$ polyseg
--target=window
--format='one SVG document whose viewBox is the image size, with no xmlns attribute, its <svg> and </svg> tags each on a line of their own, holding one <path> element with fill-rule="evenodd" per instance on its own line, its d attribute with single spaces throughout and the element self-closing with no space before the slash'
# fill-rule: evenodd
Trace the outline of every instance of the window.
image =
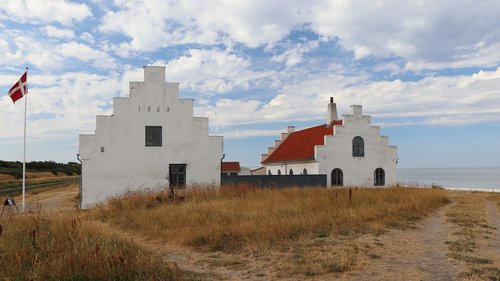
<svg viewBox="0 0 500 281">
<path fill-rule="evenodd" d="M 332 170 L 331 175 L 331 185 L 334 186 L 343 186 L 343 173 L 341 169 L 337 168 L 336 168 Z"/>
<path fill-rule="evenodd" d="M 364 140 L 360 136 L 356 136 L 353 140 L 352 143 L 352 147 L 353 157 L 364 157 Z"/>
<path fill-rule="evenodd" d="M 145 145 L 148 146 L 162 146 L 162 126 L 146 126 L 145 135 Z"/>
<path fill-rule="evenodd" d="M 374 173 L 374 185 L 377 186 L 384 186 L 385 184 L 385 171 L 381 168 L 377 168 Z"/>
<path fill-rule="evenodd" d="M 281 170 L 279 168 L 278 173 L 278 175 L 281 175 Z"/>
<path fill-rule="evenodd" d="M 268 170 L 268 175 L 272 175 L 272 174 L 271 170 Z"/>
<path fill-rule="evenodd" d="M 289 171 L 289 175 L 293 175 L 293 170 L 291 168 Z"/>
<path fill-rule="evenodd" d="M 231 176 L 236 176 L 239 174 L 236 172 L 232 172 L 228 174 Z"/>
<path fill-rule="evenodd" d="M 303 175 L 307 175 L 307 170 L 305 167 L 303 170 Z"/>
<path fill-rule="evenodd" d="M 169 180 L 170 186 L 177 187 L 185 187 L 186 181 L 186 164 L 170 164 L 169 167 Z"/>
</svg>

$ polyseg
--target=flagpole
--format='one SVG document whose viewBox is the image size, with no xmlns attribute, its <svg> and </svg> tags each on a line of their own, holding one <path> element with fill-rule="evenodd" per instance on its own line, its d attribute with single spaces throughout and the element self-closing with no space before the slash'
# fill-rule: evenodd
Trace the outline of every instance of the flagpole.
<svg viewBox="0 0 500 281">
<path fill-rule="evenodd" d="M 27 106 L 27 102 L 28 96 L 26 91 L 25 98 L 25 102 L 24 121 L 24 139 L 23 158 L 23 174 L 22 193 L 22 211 L 24 214 L 25 208 L 25 190 L 26 170 L 26 126 Z M 26 68 L 26 73 L 28 70 L 28 68 Z"/>
</svg>

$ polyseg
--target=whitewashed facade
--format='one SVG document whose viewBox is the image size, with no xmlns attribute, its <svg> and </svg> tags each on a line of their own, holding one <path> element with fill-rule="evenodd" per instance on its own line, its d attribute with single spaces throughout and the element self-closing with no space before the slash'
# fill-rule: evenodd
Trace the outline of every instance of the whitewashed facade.
<svg viewBox="0 0 500 281">
<path fill-rule="evenodd" d="M 220 185 L 220 165 L 223 154 L 223 136 L 208 136 L 208 118 L 200 117 L 193 117 L 193 99 L 179 99 L 179 83 L 165 83 L 165 67 L 147 65 L 144 69 L 144 82 L 130 82 L 129 87 L 130 94 L 128 98 L 117 97 L 113 98 L 113 114 L 109 116 L 97 116 L 95 134 L 81 134 L 79 140 L 79 152 L 82 163 L 82 208 L 87 208 L 110 197 L 118 195 L 128 190 L 151 188 L 166 188 L 170 185 L 179 186 L 198 184 L 209 184 Z"/>
<path fill-rule="evenodd" d="M 337 117 L 336 105 L 332 98 L 328 106 L 327 123 L 319 126 L 297 131 L 291 126 L 281 135 L 281 139 L 276 141 L 274 146 L 268 149 L 268 153 L 262 155 L 262 162 L 267 174 L 275 175 L 304 174 L 326 174 L 328 186 L 390 186 L 396 184 L 397 147 L 389 144 L 389 137 L 380 135 L 380 127 L 371 124 L 371 116 L 362 114 L 362 105 L 352 105 L 352 114 L 345 114 L 340 121 Z M 311 143 L 311 139 L 316 139 L 316 143 Z M 309 153 L 303 152 L 309 149 Z"/>
</svg>

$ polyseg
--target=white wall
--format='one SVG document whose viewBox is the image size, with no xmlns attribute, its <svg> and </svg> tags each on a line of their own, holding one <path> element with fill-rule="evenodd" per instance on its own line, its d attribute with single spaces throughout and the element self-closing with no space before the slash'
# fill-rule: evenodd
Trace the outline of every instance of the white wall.
<svg viewBox="0 0 500 281">
<path fill-rule="evenodd" d="M 353 114 L 343 115 L 343 126 L 335 126 L 334 131 L 334 135 L 325 136 L 325 145 L 315 147 L 315 158 L 318 162 L 318 174 L 327 174 L 327 181 L 329 186 L 331 183 L 331 173 L 334 168 L 340 168 L 343 172 L 343 180 L 344 186 L 374 186 L 374 169 L 381 168 L 385 170 L 385 186 L 395 185 L 396 181 L 396 172 L 397 150 L 396 146 L 389 146 L 389 142 L 388 137 L 380 136 L 380 127 L 371 125 L 371 116 L 363 115 L 361 106 L 353 106 Z M 364 143 L 364 157 L 352 157 L 352 139 L 357 136 L 363 137 Z"/>
<path fill-rule="evenodd" d="M 292 169 L 294 175 L 301 175 L 303 172 L 303 168 L 307 169 L 307 174 L 310 175 L 318 174 L 318 163 L 313 161 L 308 161 L 306 162 L 290 162 L 278 164 L 276 163 L 266 164 L 262 165 L 266 168 L 266 175 L 268 175 L 270 170 L 273 175 L 278 175 L 278 170 L 280 170 L 282 175 L 289 175 L 290 169 Z M 284 172 L 286 168 L 286 173 Z"/>
<path fill-rule="evenodd" d="M 179 100 L 179 83 L 165 83 L 165 67 L 149 66 L 144 68 L 144 82 L 130 82 L 130 98 L 113 98 L 113 116 L 97 116 L 95 134 L 89 135 L 81 134 L 79 152 L 82 159 L 82 207 L 85 208 L 125 191 L 146 188 L 165 188 L 168 184 L 169 164 L 186 164 L 186 181 L 188 185 L 200 183 L 220 185 L 220 163 L 223 152 L 223 140 L 221 136 L 208 136 L 208 118 L 193 117 L 193 100 Z M 145 147 L 145 126 L 162 126 L 162 147 Z M 100 152 L 102 146 L 105 152 Z"/>
</svg>

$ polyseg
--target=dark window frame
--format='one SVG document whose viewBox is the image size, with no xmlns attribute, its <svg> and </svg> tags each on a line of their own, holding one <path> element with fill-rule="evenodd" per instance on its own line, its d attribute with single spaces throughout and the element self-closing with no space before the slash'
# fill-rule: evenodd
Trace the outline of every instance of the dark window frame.
<svg viewBox="0 0 500 281">
<path fill-rule="evenodd" d="M 185 164 L 169 164 L 169 184 L 171 187 L 178 188 L 182 188 L 186 186 L 187 169 L 187 165 Z"/>
<path fill-rule="evenodd" d="M 384 169 L 380 168 L 377 168 L 374 172 L 374 186 L 385 186 L 385 173 Z"/>
<path fill-rule="evenodd" d="M 357 136 L 353 138 L 352 143 L 352 156 L 355 157 L 364 157 L 364 141 L 362 137 L 358 136 Z"/>
<path fill-rule="evenodd" d="M 162 145 L 162 126 L 146 126 L 145 129 L 145 146 L 148 147 L 161 147 Z"/>
<path fill-rule="evenodd" d="M 343 172 L 340 168 L 336 168 L 332 170 L 331 175 L 331 186 L 343 186 Z"/>
</svg>

